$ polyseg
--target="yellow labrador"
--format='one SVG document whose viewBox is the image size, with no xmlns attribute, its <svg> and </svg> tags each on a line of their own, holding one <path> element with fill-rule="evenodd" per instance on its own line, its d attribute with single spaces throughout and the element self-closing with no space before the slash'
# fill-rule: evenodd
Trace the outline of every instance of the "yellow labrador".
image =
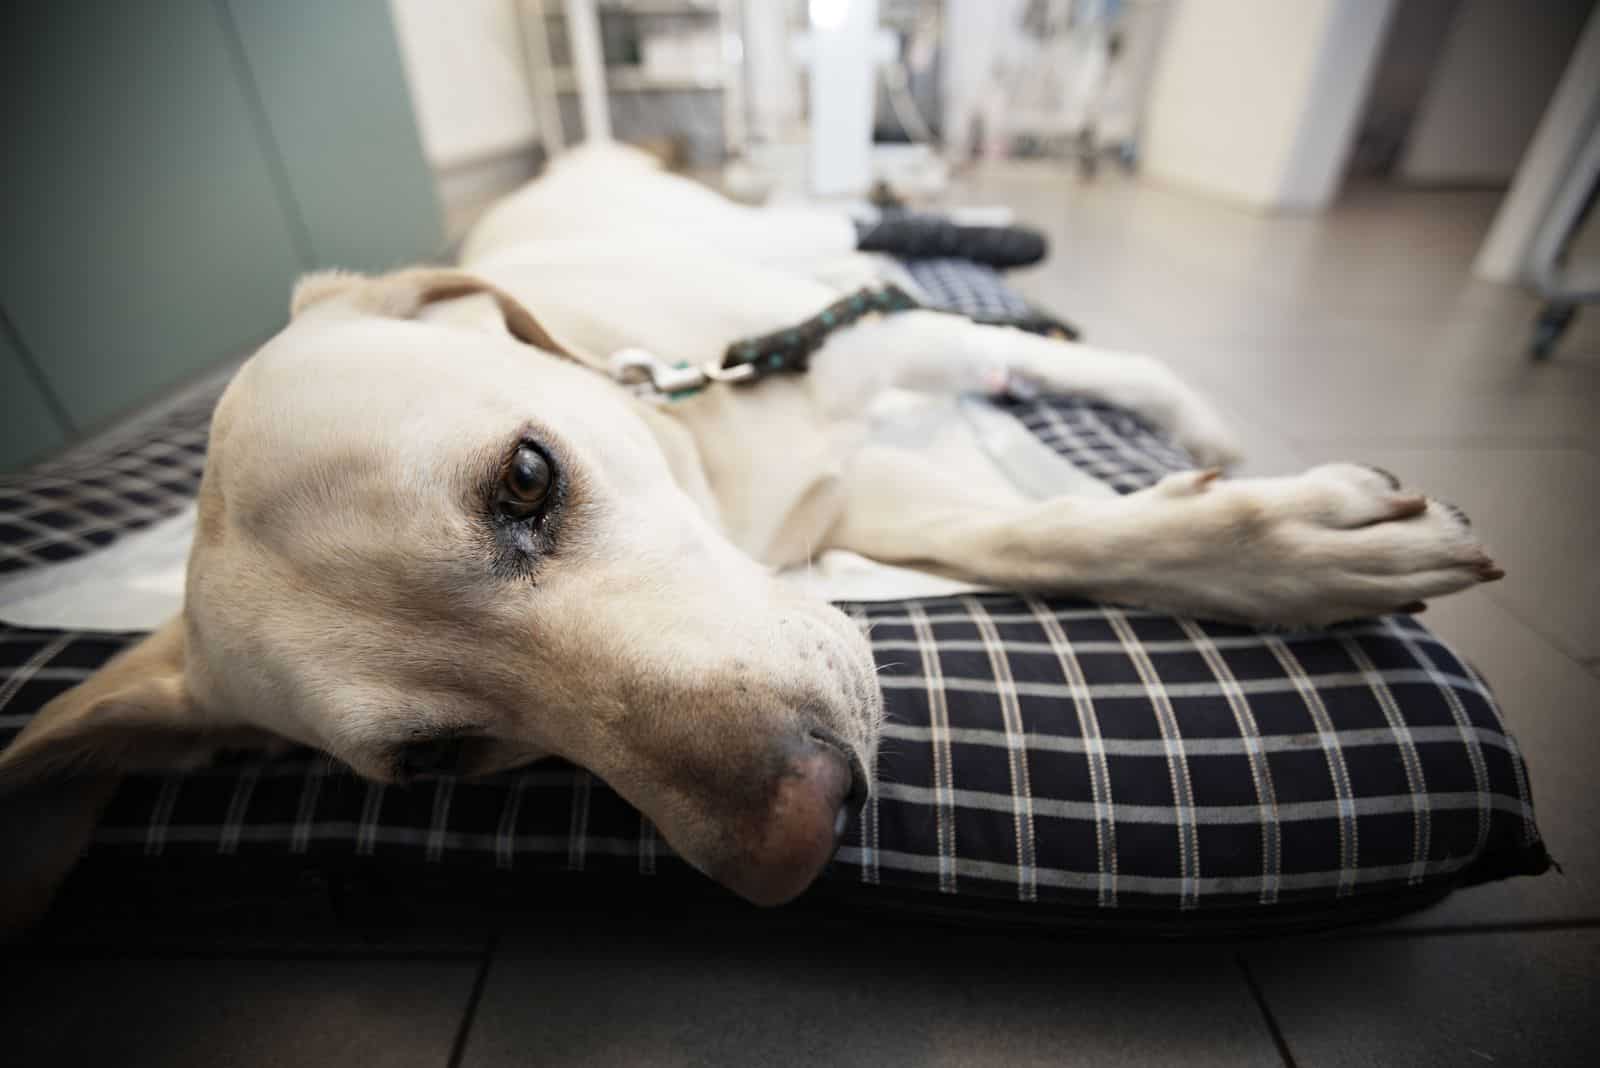
<svg viewBox="0 0 1600 1068">
<path fill-rule="evenodd" d="M 1402 608 L 1500 576 L 1453 512 L 1360 465 L 1328 465 L 1291 478 L 1220 480 L 1215 468 L 1178 475 L 1135 495 L 1033 500 L 869 437 L 866 412 L 884 390 L 1080 393 L 1126 406 L 1165 427 L 1208 464 L 1225 464 L 1235 453 L 1224 425 L 1207 403 L 1159 364 L 920 310 L 867 318 L 827 335 L 805 374 L 707 388 L 670 402 L 637 398 L 604 373 L 612 352 L 643 347 L 664 365 L 713 361 L 729 342 L 801 322 L 838 297 L 832 217 L 770 219 L 719 201 L 620 152 L 579 152 L 489 217 L 468 247 L 469 270 L 311 276 L 297 289 L 292 323 L 242 367 L 216 409 L 182 616 L 43 710 L 0 759 L 11 866 L 6 896 L 13 924 L 39 906 L 74 855 L 114 774 L 202 762 L 218 747 L 286 740 L 326 750 L 369 778 L 393 783 L 436 772 L 479 774 L 555 753 L 593 771 L 641 809 L 689 862 L 751 901 L 776 905 L 802 892 L 832 855 L 846 821 L 870 789 L 881 703 L 865 636 L 844 614 L 775 580 L 772 571 L 829 548 L 1004 588 L 1078 594 L 1200 616 L 1274 624 L 1324 623 Z"/>
</svg>

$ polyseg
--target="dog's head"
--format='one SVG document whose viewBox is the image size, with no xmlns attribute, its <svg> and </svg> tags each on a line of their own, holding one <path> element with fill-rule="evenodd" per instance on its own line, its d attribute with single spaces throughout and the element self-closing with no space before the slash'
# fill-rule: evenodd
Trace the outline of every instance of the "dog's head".
<svg viewBox="0 0 1600 1068">
<path fill-rule="evenodd" d="M 750 900 L 777 904 L 804 890 L 833 852 L 848 813 L 868 790 L 881 705 L 869 650 L 860 629 L 835 608 L 790 594 L 726 539 L 679 484 L 645 413 L 602 377 L 554 354 L 560 348 L 510 296 L 456 272 L 415 271 L 378 279 L 320 275 L 300 287 L 295 321 L 241 369 L 216 409 L 183 617 L 46 708 L 0 758 L 0 788 L 32 784 L 77 769 L 121 771 L 182 766 L 221 746 L 271 736 L 321 748 L 372 779 L 398 783 L 422 774 L 490 772 L 553 753 L 593 771 L 641 809 L 686 859 Z M 472 294 L 498 307 L 497 333 L 418 319 L 431 304 Z"/>
</svg>

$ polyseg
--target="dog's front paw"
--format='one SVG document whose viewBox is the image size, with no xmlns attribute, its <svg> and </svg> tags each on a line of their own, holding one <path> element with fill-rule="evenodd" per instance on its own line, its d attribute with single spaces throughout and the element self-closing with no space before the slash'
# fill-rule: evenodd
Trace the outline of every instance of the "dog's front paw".
<svg viewBox="0 0 1600 1068">
<path fill-rule="evenodd" d="M 1189 503 L 1191 536 L 1196 540 L 1189 575 L 1202 599 L 1202 610 L 1254 622 L 1282 625 L 1320 625 L 1395 611 L 1420 611 L 1427 600 L 1501 578 L 1505 574 L 1492 561 L 1457 508 L 1403 490 L 1388 472 L 1353 464 L 1329 464 L 1290 478 L 1219 481 L 1213 472 L 1188 472 L 1168 477 L 1154 489 L 1177 507 Z"/>
</svg>

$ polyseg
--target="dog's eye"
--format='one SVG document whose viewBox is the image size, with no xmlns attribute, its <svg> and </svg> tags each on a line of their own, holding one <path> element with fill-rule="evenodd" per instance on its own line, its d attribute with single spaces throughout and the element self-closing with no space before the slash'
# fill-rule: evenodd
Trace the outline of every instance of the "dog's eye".
<svg viewBox="0 0 1600 1068">
<path fill-rule="evenodd" d="M 536 515 L 548 496 L 554 479 L 550 463 L 541 452 L 529 445 L 522 445 L 513 454 L 503 473 L 497 505 L 501 514 L 514 520 L 527 520 Z"/>
</svg>

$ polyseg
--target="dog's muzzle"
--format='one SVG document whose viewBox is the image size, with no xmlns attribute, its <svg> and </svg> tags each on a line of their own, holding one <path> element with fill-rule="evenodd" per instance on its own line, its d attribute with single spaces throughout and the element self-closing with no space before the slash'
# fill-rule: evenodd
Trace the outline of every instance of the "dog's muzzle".
<svg viewBox="0 0 1600 1068">
<path fill-rule="evenodd" d="M 738 861 L 714 873 L 714 877 L 741 896 L 758 905 L 771 906 L 786 903 L 805 890 L 831 858 L 868 797 L 870 780 L 859 755 L 829 731 L 816 729 L 790 744 L 787 768 L 778 780 L 771 808 L 757 839 L 749 844 Z"/>
</svg>

